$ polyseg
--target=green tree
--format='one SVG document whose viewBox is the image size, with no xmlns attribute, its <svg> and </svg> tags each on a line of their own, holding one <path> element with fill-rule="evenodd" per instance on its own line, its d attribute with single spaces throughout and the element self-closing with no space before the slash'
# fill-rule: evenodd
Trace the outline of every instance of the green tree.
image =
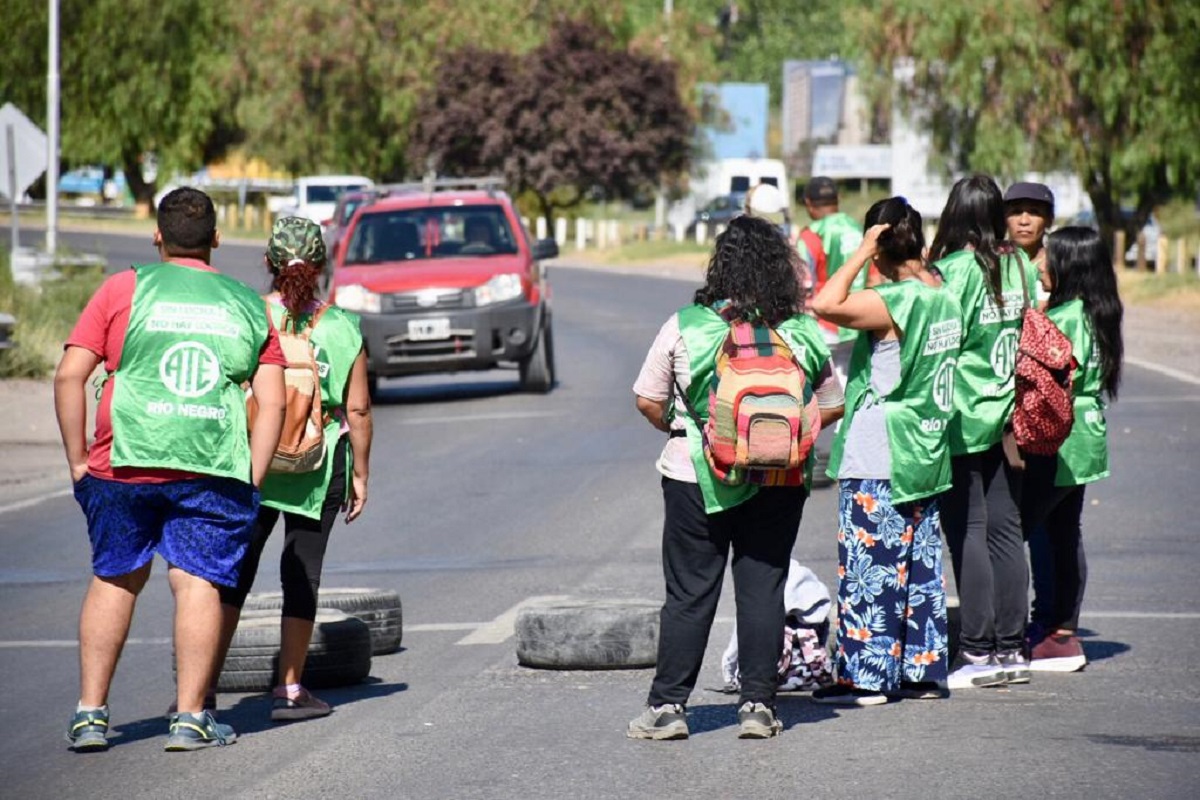
<svg viewBox="0 0 1200 800">
<path fill-rule="evenodd" d="M 900 85 L 899 101 L 922 115 L 950 171 L 977 170 L 1013 177 L 1027 170 L 1071 169 L 1078 175 L 1091 199 L 1106 239 L 1121 226 L 1120 205 L 1131 202 L 1136 212 L 1124 229 L 1131 238 L 1145 223 L 1154 206 L 1173 193 L 1193 194 L 1200 171 L 1200 150 L 1195 143 L 1195 131 L 1200 128 L 1200 95 L 1195 88 L 1200 62 L 1200 4 L 1155 0 L 1072 0 L 1017 0 L 1002 4 L 977 0 L 934 5 L 916 0 L 886 0 L 869 12 L 855 14 L 854 23 L 870 67 L 889 88 L 894 67 L 912 65 L 913 79 Z"/>
<path fill-rule="evenodd" d="M 234 136 L 227 82 L 225 0 L 72 0 L 64 3 L 61 24 L 61 146 L 64 156 L 75 162 L 95 162 L 120 166 L 137 201 L 151 203 L 154 185 L 143 180 L 143 155 L 154 153 L 160 174 L 192 169 L 223 150 Z"/>
</svg>

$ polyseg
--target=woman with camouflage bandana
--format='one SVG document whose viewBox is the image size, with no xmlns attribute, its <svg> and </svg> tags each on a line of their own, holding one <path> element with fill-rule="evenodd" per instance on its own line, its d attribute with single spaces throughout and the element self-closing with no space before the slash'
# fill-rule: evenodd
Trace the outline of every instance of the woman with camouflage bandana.
<svg viewBox="0 0 1200 800">
<path fill-rule="evenodd" d="M 280 576 L 283 598 L 279 671 L 280 684 L 273 689 L 272 721 L 306 720 L 331 713 L 330 706 L 307 691 L 300 682 L 314 625 L 322 565 L 331 529 L 340 509 L 345 511 L 347 524 L 357 518 L 365 506 L 372 425 L 365 353 L 357 316 L 317 299 L 316 292 L 326 259 L 326 250 L 319 225 L 300 217 L 284 217 L 275 223 L 264 259 L 272 278 L 272 293 L 266 297 L 274 321 L 279 330 L 309 331 L 320 376 L 323 409 L 328 420 L 325 429 L 326 454 L 322 466 L 310 473 L 269 473 L 262 487 L 262 503 L 255 532 L 236 588 L 222 590 L 225 618 L 222 660 L 229 645 L 242 607 L 255 578 L 262 551 L 282 511 L 285 524 L 285 540 L 280 561 Z"/>
</svg>

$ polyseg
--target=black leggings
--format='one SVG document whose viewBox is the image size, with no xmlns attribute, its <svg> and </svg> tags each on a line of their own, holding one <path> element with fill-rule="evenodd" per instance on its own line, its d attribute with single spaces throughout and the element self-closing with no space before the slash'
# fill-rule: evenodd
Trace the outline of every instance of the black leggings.
<svg viewBox="0 0 1200 800">
<path fill-rule="evenodd" d="M 1027 456 L 1022 503 L 1022 519 L 1026 538 L 1030 545 L 1030 561 L 1034 579 L 1033 621 L 1046 630 L 1077 630 L 1087 578 L 1087 566 L 1081 532 L 1085 485 L 1056 486 L 1057 457 Z"/>
<path fill-rule="evenodd" d="M 953 487 L 944 495 L 941 506 L 941 522 L 950 553 L 960 601 L 961 649 L 975 655 L 1022 648 L 1028 609 L 1028 574 L 1019 508 L 1022 475 L 1007 464 L 999 443 L 985 452 L 952 457 Z"/>
<path fill-rule="evenodd" d="M 333 472 L 319 520 L 289 512 L 283 512 L 285 524 L 285 538 L 280 560 L 280 579 L 283 596 L 282 616 L 307 620 L 315 620 L 322 567 L 330 533 L 343 502 L 346 483 L 346 442 L 340 439 L 332 449 L 334 459 Z M 243 561 L 237 588 L 219 586 L 222 604 L 242 608 L 255 579 L 263 551 L 281 511 L 262 505 L 256 521 L 254 536 Z"/>
</svg>

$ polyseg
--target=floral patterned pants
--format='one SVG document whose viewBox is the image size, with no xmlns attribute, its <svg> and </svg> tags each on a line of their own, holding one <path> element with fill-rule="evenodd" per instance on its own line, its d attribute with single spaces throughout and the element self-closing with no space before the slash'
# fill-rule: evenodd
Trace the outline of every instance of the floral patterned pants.
<svg viewBox="0 0 1200 800">
<path fill-rule="evenodd" d="M 839 561 L 837 669 L 839 683 L 881 692 L 897 690 L 900 683 L 947 680 L 947 619 L 938 497 L 892 506 L 890 481 L 875 479 L 843 479 L 839 481 Z"/>
</svg>

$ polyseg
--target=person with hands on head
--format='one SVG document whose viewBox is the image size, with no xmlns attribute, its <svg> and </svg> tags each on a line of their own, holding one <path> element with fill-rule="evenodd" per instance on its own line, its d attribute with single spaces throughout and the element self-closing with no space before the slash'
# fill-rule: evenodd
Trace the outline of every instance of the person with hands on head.
<svg viewBox="0 0 1200 800">
<path fill-rule="evenodd" d="M 281 330 L 308 331 L 318 368 L 323 409 L 328 413 L 324 434 L 326 453 L 320 467 L 308 473 L 269 473 L 262 486 L 263 504 L 255 524 L 254 535 L 236 586 L 221 589 L 225 617 L 219 664 L 225 660 L 243 606 L 257 574 L 259 562 L 269 536 L 282 513 L 285 535 L 280 561 L 280 580 L 283 596 L 278 686 L 273 689 L 272 721 L 300 720 L 328 715 L 332 709 L 300 684 L 315 622 L 322 566 L 331 532 L 340 509 L 348 524 L 359 517 L 366 503 L 372 424 L 365 352 L 357 316 L 317 299 L 318 282 L 327 256 L 319 225 L 300 217 L 286 217 L 275 221 L 264 260 L 272 278 L 272 293 L 266 297 L 273 319 Z"/>
<path fill-rule="evenodd" d="M 692 303 L 668 317 L 651 346 L 633 387 L 638 411 L 652 427 L 669 435 L 658 460 L 665 510 L 661 547 L 667 597 L 662 610 L 657 662 L 645 710 L 628 724 L 627 737 L 642 739 L 680 739 L 689 737 L 686 706 L 699 674 L 732 547 L 741 687 L 738 713 L 740 738 L 770 738 L 783 729 L 775 713 L 777 666 L 785 620 L 784 587 L 809 485 L 813 458 L 810 452 L 800 485 L 731 485 L 720 482 L 705 456 L 699 414 L 707 412 L 717 355 L 736 322 L 768 326 L 784 339 L 805 376 L 806 401 L 815 397 L 822 426 L 839 419 L 843 409 L 842 389 L 831 368 L 829 352 L 813 318 L 801 313 L 795 250 L 777 226 L 752 214 L 735 217 L 716 241 L 703 286 L 696 291 Z"/>
<path fill-rule="evenodd" d="M 847 412 L 830 454 L 829 476 L 839 481 L 837 684 L 812 692 L 814 702 L 862 707 L 886 703 L 889 697 L 934 698 L 947 695 L 947 616 L 941 557 L 942 548 L 939 497 L 952 483 L 947 429 L 954 411 L 952 401 L 955 365 L 961 341 L 961 308 L 928 267 L 923 256 L 925 245 L 920 214 L 901 197 L 876 202 L 867 215 L 868 228 L 860 246 L 815 296 L 812 307 L 819 317 L 860 333 L 852 355 L 846 395 Z M 872 261 L 888 281 L 861 291 L 851 291 L 858 276 Z"/>
<path fill-rule="evenodd" d="M 237 737 L 231 726 L 218 723 L 205 704 L 205 692 L 213 677 L 221 631 L 220 587 L 236 585 L 239 565 L 251 539 L 261 484 L 279 439 L 284 413 L 284 356 L 275 330 L 256 292 L 210 267 L 211 251 L 219 245 L 214 205 L 205 193 L 186 187 L 172 191 L 159 203 L 153 243 L 162 263 L 137 266 L 109 277 L 88 302 L 68 340 L 55 376 L 55 407 L 76 497 L 86 517 L 94 572 L 79 618 L 81 692 L 67 735 L 75 751 L 105 750 L 109 720 L 108 693 L 139 595 L 149 577 L 155 552 L 168 563 L 168 581 L 175 601 L 174 641 L 177 695 L 170 719 L 166 751 L 183 751 L 233 743 Z M 96 411 L 94 440 L 89 448 L 86 441 L 86 382 L 101 362 L 106 372 Z M 249 380 L 261 406 L 248 439 L 242 383 Z"/>
</svg>

